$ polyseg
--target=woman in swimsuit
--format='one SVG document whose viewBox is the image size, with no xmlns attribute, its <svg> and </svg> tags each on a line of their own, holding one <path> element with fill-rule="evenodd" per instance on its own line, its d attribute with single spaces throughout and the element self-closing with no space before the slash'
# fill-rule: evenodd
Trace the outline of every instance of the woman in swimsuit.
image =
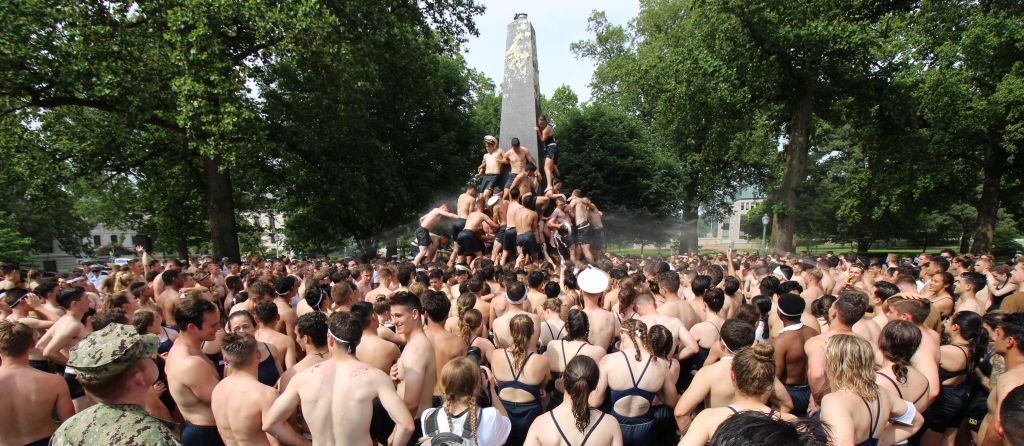
<svg viewBox="0 0 1024 446">
<path fill-rule="evenodd" d="M 603 412 L 588 407 L 588 395 L 597 388 L 600 376 L 597 363 L 588 356 L 580 355 L 573 358 L 565 368 L 563 378 L 569 397 L 545 415 L 537 418 L 529 428 L 525 444 L 533 446 L 584 446 L 588 444 L 616 446 L 624 445 L 619 424 L 614 417 L 609 417 Z"/>
<path fill-rule="evenodd" d="M 626 444 L 644 444 L 653 440 L 655 433 L 655 421 L 651 411 L 656 394 L 667 406 L 674 407 L 677 401 L 676 383 L 670 379 L 668 362 L 657 358 L 652 351 L 646 324 L 640 320 L 631 319 L 624 321 L 622 329 L 623 337 L 620 352 L 606 356 L 600 361 L 601 377 L 597 390 L 591 394 L 590 401 L 592 407 L 599 407 L 607 401 L 609 411 L 619 422 L 623 431 L 623 439 Z"/>
<path fill-rule="evenodd" d="M 673 333 L 663 325 L 655 325 L 649 328 L 649 338 L 653 354 L 669 362 L 669 381 L 677 382 L 682 370 L 680 362 L 673 353 L 675 339 Z M 675 443 L 677 438 L 677 426 L 674 416 L 674 407 L 667 405 L 657 397 L 651 411 L 655 421 L 655 438 L 656 444 L 668 444 Z"/>
<path fill-rule="evenodd" d="M 273 387 L 275 386 L 283 370 L 283 355 L 278 352 L 275 346 L 262 342 L 258 342 L 257 350 L 262 354 L 267 354 L 261 360 L 258 367 L 258 380 L 265 385 Z M 252 315 L 243 309 L 232 314 L 228 317 L 228 331 L 237 333 L 240 332 L 249 334 L 255 336 L 256 330 L 256 323 Z"/>
<path fill-rule="evenodd" d="M 512 431 L 506 444 L 515 446 L 522 445 L 529 427 L 537 417 L 543 413 L 544 388 L 550 377 L 550 367 L 547 358 L 530 351 L 529 343 L 534 331 L 534 321 L 524 313 L 513 317 L 509 324 L 512 342 L 508 349 L 497 349 L 492 354 L 490 360 L 495 385 L 501 402 L 504 406 L 512 423 Z"/>
<path fill-rule="evenodd" d="M 913 404 L 899 398 L 895 392 L 878 386 L 875 382 L 875 354 L 869 342 L 856 335 L 836 334 L 829 338 L 825 348 L 826 377 L 832 390 L 821 399 L 820 420 L 831 427 L 831 438 L 835 446 L 876 446 L 882 437 L 886 444 L 898 443 L 907 439 L 923 425 L 923 419 Z"/>
<path fill-rule="evenodd" d="M 133 324 L 140 334 L 156 334 L 159 338 L 160 343 L 158 349 L 158 353 L 161 354 L 168 352 L 173 345 L 174 340 L 178 338 L 178 331 L 162 326 L 163 322 L 162 312 L 156 307 L 151 305 L 147 305 L 136 311 L 132 318 Z"/>
<path fill-rule="evenodd" d="M 542 306 L 544 321 L 541 322 L 541 326 L 539 342 L 541 347 L 538 353 L 543 355 L 549 342 L 562 339 L 565 333 L 565 322 L 561 319 L 562 302 L 558 297 L 547 299 Z"/>
<path fill-rule="evenodd" d="M 551 372 L 551 377 L 548 388 L 548 393 L 550 400 L 548 407 L 552 408 L 560 405 L 564 397 L 564 389 L 560 378 L 571 360 L 580 355 L 587 356 L 598 362 L 606 353 L 605 349 L 588 343 L 589 321 L 586 313 L 580 309 L 574 308 L 568 312 L 567 320 L 565 324 L 567 331 L 563 339 L 553 340 L 548 343 L 544 354 L 550 364 Z"/>
<path fill-rule="evenodd" d="M 941 387 L 938 397 L 924 413 L 927 428 L 920 444 L 927 446 L 944 444 L 952 445 L 957 431 L 966 414 L 971 384 L 969 377 L 987 352 L 989 337 L 980 314 L 968 311 L 962 311 L 956 313 L 944 323 L 944 331 L 950 337 L 950 344 L 941 346 L 939 350 L 939 376 Z"/>
<path fill-rule="evenodd" d="M 887 388 L 896 392 L 901 399 L 907 400 L 914 404 L 919 412 L 923 412 L 931 402 L 927 397 L 929 386 L 928 379 L 911 365 L 911 359 L 919 347 L 922 337 L 920 329 L 910 322 L 903 320 L 894 320 L 885 325 L 880 337 L 879 348 L 883 356 L 883 365 L 876 375 L 876 384 L 883 388 Z"/>
<path fill-rule="evenodd" d="M 458 333 L 469 347 L 475 347 L 479 348 L 481 353 L 480 357 L 481 361 L 481 365 L 489 365 L 489 360 L 495 349 L 494 343 L 482 336 L 483 324 L 483 317 L 480 311 L 470 308 L 463 313 L 461 321 L 458 325 L 459 329 Z"/>
<path fill-rule="evenodd" d="M 774 349 L 769 343 L 755 343 L 752 347 L 743 349 L 736 353 L 732 362 L 730 375 L 736 389 L 734 398 L 728 406 L 706 409 L 700 412 L 691 424 L 679 445 L 686 446 L 701 446 L 710 441 L 721 423 L 731 416 L 741 412 L 754 411 L 765 413 L 787 421 L 797 419 L 794 416 L 777 412 L 767 404 L 773 389 L 775 374 Z"/>
<path fill-rule="evenodd" d="M 1016 292 L 1018 287 L 1013 281 L 1009 280 L 1012 269 L 1009 265 L 999 265 L 986 272 L 990 297 L 990 306 L 988 311 L 995 311 L 1000 309 L 1003 299 L 1007 296 Z"/>
</svg>

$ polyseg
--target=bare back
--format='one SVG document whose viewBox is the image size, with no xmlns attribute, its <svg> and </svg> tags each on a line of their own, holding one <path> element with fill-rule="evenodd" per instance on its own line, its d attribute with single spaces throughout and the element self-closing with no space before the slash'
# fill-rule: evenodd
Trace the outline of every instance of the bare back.
<svg viewBox="0 0 1024 446">
<path fill-rule="evenodd" d="M 4 389 L 3 396 L 0 400 L 0 413 L 4 414 L 0 419 L 0 445 L 23 445 L 51 436 L 56 429 L 50 413 L 56 408 L 58 416 L 62 421 L 75 414 L 67 386 L 59 375 L 41 372 L 26 366 L 0 367 L 0 389 Z"/>
<path fill-rule="evenodd" d="M 262 430 L 262 417 L 267 412 L 277 396 L 275 389 L 261 383 L 251 375 L 236 373 L 220 382 L 213 391 L 211 407 L 217 422 L 217 427 L 221 437 L 227 446 L 242 445 L 270 445 L 272 437 Z"/>
<path fill-rule="evenodd" d="M 384 379 L 390 386 L 390 379 L 382 372 L 366 364 L 355 361 L 340 362 L 336 361 L 325 361 L 295 376 L 291 385 L 295 387 L 300 398 L 302 412 L 314 440 L 314 445 L 333 445 L 338 444 L 371 446 L 373 442 L 369 434 L 373 410 L 373 400 L 379 396 L 378 389 Z"/>
</svg>

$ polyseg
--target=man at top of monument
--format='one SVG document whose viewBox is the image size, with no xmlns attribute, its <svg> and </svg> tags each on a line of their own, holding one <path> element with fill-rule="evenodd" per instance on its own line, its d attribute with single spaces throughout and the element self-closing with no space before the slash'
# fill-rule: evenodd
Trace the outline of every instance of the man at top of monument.
<svg viewBox="0 0 1024 446">
<path fill-rule="evenodd" d="M 511 171 L 506 181 L 504 188 L 507 189 L 511 188 L 516 177 L 521 173 L 525 171 L 525 167 L 528 162 L 536 165 L 536 162 L 534 161 L 529 149 L 521 146 L 518 136 L 511 139 L 511 148 L 505 154 L 507 161 L 511 168 Z"/>
<path fill-rule="evenodd" d="M 546 115 L 541 115 L 537 121 L 537 126 L 533 128 L 537 133 L 538 138 L 544 151 L 544 174 L 547 184 L 547 189 L 551 189 L 554 180 L 561 176 L 557 165 L 558 155 L 558 149 L 553 132 L 552 128 L 548 123 Z"/>
<path fill-rule="evenodd" d="M 493 135 L 488 135 L 484 137 L 485 148 L 487 152 L 483 156 L 482 161 L 477 170 L 477 176 L 483 175 L 479 189 L 482 192 L 479 201 L 485 204 L 491 195 L 491 189 L 496 186 L 501 172 L 502 165 L 507 163 L 504 152 L 498 150 L 498 141 Z"/>
</svg>

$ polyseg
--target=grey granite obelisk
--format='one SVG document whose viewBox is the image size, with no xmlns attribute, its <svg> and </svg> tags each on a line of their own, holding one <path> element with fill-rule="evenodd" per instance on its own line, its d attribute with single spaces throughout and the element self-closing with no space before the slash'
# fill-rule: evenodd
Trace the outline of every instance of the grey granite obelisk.
<svg viewBox="0 0 1024 446">
<path fill-rule="evenodd" d="M 535 32 L 525 13 L 518 13 L 507 27 L 504 80 L 502 86 L 502 105 L 500 123 L 499 147 L 507 151 L 510 147 L 512 137 L 518 137 L 522 146 L 529 148 L 534 159 L 539 162 L 539 140 L 534 129 L 537 118 L 541 115 L 538 67 L 536 48 Z"/>
</svg>

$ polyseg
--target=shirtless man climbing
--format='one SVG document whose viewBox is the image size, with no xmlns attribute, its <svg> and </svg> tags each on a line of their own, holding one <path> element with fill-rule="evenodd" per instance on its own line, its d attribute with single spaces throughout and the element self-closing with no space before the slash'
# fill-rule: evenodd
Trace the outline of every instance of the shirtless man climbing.
<svg viewBox="0 0 1024 446">
<path fill-rule="evenodd" d="M 460 194 L 457 200 L 456 213 L 459 217 L 454 220 L 452 227 L 452 239 L 457 238 L 459 233 L 466 227 L 466 220 L 477 202 L 477 197 L 478 193 L 476 184 L 468 184 L 464 193 Z"/>
<path fill-rule="evenodd" d="M 541 254 L 540 250 L 541 246 L 537 238 L 539 231 L 537 230 L 538 214 L 534 209 L 536 201 L 536 196 L 531 195 L 522 199 L 524 204 L 516 213 L 513 221 L 516 232 L 516 245 L 518 256 L 516 263 L 517 266 L 521 266 L 539 258 Z"/>
<path fill-rule="evenodd" d="M 489 228 L 496 228 L 497 224 L 489 217 L 485 214 L 481 212 L 470 202 L 471 212 L 468 213 L 464 222 L 464 226 L 456 236 L 456 242 L 459 251 L 456 262 L 466 264 L 482 256 L 484 245 L 482 241 L 481 236 L 485 231 L 484 227 L 485 223 Z"/>
<path fill-rule="evenodd" d="M 519 138 L 513 137 L 511 140 L 511 146 L 509 150 L 504 153 L 505 158 L 510 166 L 510 172 L 504 186 L 506 190 L 504 199 L 508 197 L 508 189 L 511 189 L 514 181 L 519 174 L 525 172 L 526 163 L 530 163 L 536 166 L 536 163 L 529 149 L 522 147 Z"/>
<path fill-rule="evenodd" d="M 412 437 L 415 427 L 411 416 L 386 374 L 356 359 L 355 351 L 361 339 L 362 329 L 354 316 L 348 313 L 332 313 L 328 321 L 328 345 L 330 360 L 322 362 L 303 372 L 296 374 L 289 385 L 277 399 L 263 419 L 263 429 L 283 440 L 290 428 L 286 424 L 287 419 L 302 405 L 302 411 L 316 446 L 339 444 L 369 446 L 375 444 L 370 434 L 374 400 L 378 400 L 386 415 L 396 424 L 385 444 L 406 445 Z"/>
<path fill-rule="evenodd" d="M 483 159 L 477 170 L 477 176 L 482 176 L 481 183 L 479 187 L 480 195 L 480 202 L 485 203 L 493 193 L 492 188 L 503 186 L 497 184 L 501 171 L 502 164 L 507 163 L 504 152 L 498 150 L 498 141 L 494 136 L 488 135 L 483 138 L 487 153 L 483 155 Z"/>
<path fill-rule="evenodd" d="M 442 203 L 441 205 L 431 210 L 426 214 L 420 217 L 419 222 L 419 226 L 416 230 L 415 235 L 419 251 L 413 261 L 413 265 L 418 265 L 423 261 L 428 260 L 430 249 L 435 242 L 431 236 L 431 233 L 443 217 L 454 219 L 459 219 L 458 215 L 450 212 L 450 208 L 448 203 Z"/>
<path fill-rule="evenodd" d="M 553 133 L 553 129 L 549 124 L 546 116 L 542 115 L 537 119 L 537 125 L 534 129 L 541 143 L 541 148 L 544 152 L 544 163 L 543 168 L 548 189 L 552 186 L 554 180 L 561 176 L 557 165 L 559 152 Z"/>
<path fill-rule="evenodd" d="M 220 326 L 219 311 L 213 303 L 201 298 L 189 298 L 179 302 L 175 310 L 175 316 L 180 328 L 179 334 L 166 359 L 166 372 L 169 389 L 185 420 L 181 433 L 181 441 L 186 446 L 195 445 L 222 444 L 211 405 L 213 391 L 219 380 L 215 366 L 202 350 L 202 343 L 215 340 Z"/>
</svg>

